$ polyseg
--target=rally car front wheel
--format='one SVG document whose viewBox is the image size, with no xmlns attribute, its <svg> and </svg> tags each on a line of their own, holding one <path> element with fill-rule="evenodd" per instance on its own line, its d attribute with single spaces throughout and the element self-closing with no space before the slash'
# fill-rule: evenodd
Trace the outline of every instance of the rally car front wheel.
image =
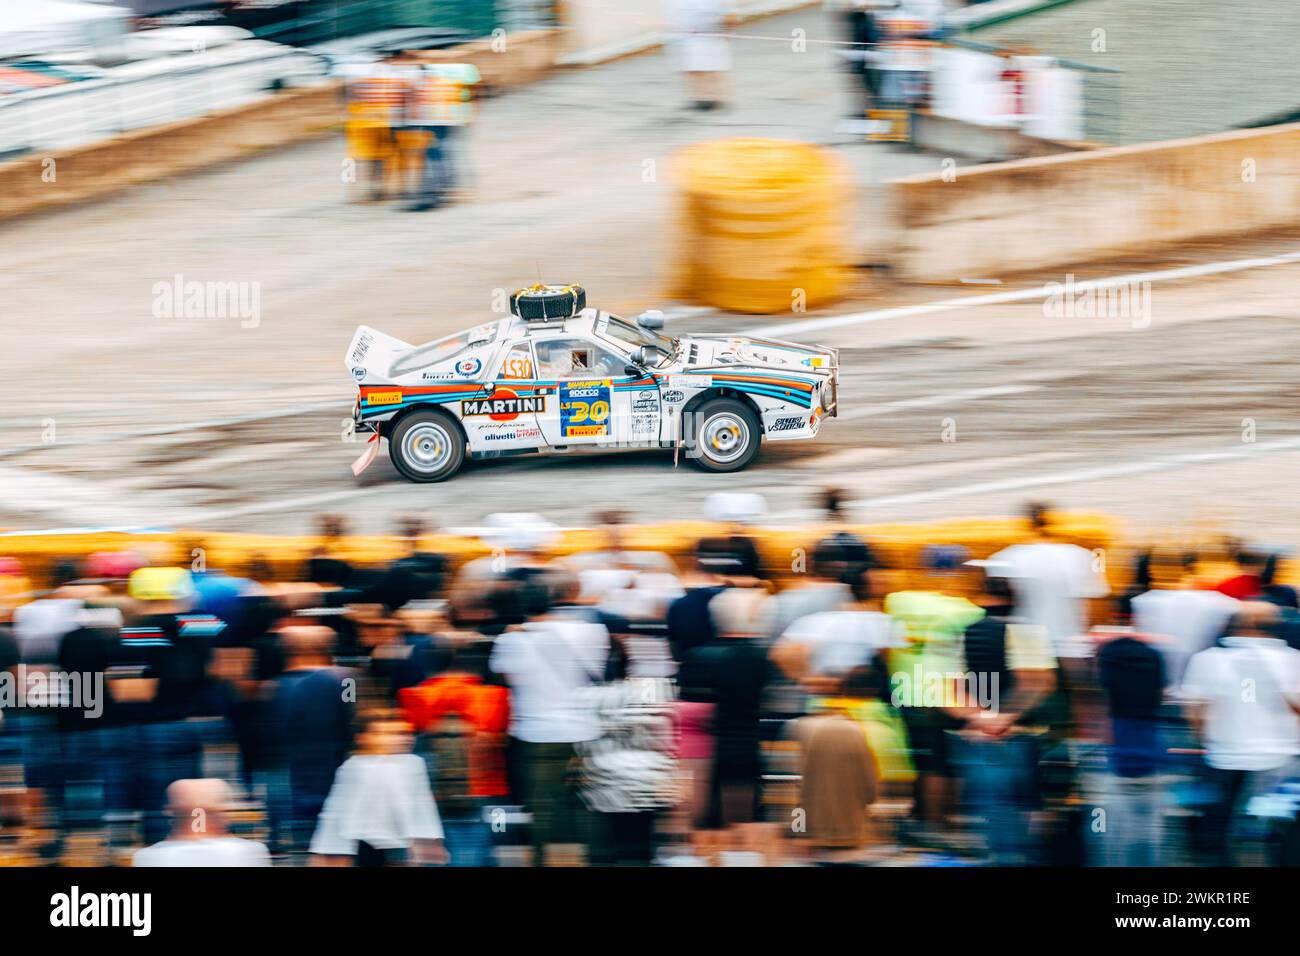
<svg viewBox="0 0 1300 956">
<path fill-rule="evenodd" d="M 690 413 L 691 459 L 702 469 L 714 472 L 727 472 L 739 470 L 749 464 L 758 451 L 761 437 L 759 420 L 752 410 L 740 401 L 728 398 L 718 398 L 704 402 Z"/>
<path fill-rule="evenodd" d="M 437 482 L 449 478 L 457 472 L 463 463 L 465 454 L 465 443 L 461 431 L 449 416 L 441 412 L 415 412 L 401 419 L 389 436 L 389 453 L 395 468 L 407 479 L 418 482 Z"/>
</svg>

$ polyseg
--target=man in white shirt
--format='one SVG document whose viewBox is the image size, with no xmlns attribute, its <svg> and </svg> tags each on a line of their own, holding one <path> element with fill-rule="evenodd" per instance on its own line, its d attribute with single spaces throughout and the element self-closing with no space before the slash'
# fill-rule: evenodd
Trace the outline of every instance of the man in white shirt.
<svg viewBox="0 0 1300 956">
<path fill-rule="evenodd" d="M 536 578 L 519 582 L 524 613 L 530 620 L 496 638 L 489 662 L 489 669 L 505 677 L 511 689 L 511 712 L 509 734 L 515 743 L 523 801 L 533 812 L 532 836 L 538 864 L 547 845 L 580 842 L 580 807 L 567 779 L 567 768 L 575 753 L 574 744 L 596 739 L 601 731 L 587 687 L 602 680 L 609 653 L 609 634 L 604 626 L 568 609 L 550 607 L 552 593 L 576 589 L 576 581 L 565 583 Z"/>
<path fill-rule="evenodd" d="M 1091 645 L 1085 635 L 1088 629 L 1087 599 L 1104 597 L 1110 592 L 1104 572 L 1097 564 L 1093 553 L 1076 545 L 1054 540 L 1050 535 L 1048 511 L 1043 505 L 1031 505 L 1027 512 L 1035 536 L 1031 542 L 1011 546 L 991 556 L 988 560 L 1004 568 L 1015 592 L 1017 616 L 1046 629 L 1058 658 L 1082 658 L 1091 654 Z"/>
<path fill-rule="evenodd" d="M 230 836 L 226 828 L 225 813 L 231 801 L 229 788 L 224 781 L 217 779 L 186 779 L 173 782 L 168 788 L 169 812 L 172 819 L 172 831 L 167 839 L 136 852 L 132 863 L 136 867 L 244 867 L 271 866 L 271 860 L 266 846 L 262 843 Z"/>
<path fill-rule="evenodd" d="M 1142 633 L 1169 636 L 1170 640 L 1161 645 L 1165 660 L 1167 679 L 1172 686 L 1177 687 L 1189 660 L 1197 653 L 1213 646 L 1224 633 L 1240 605 L 1239 601 L 1217 591 L 1182 587 L 1168 590 L 1151 590 L 1132 598 L 1134 628 Z"/>
<path fill-rule="evenodd" d="M 1282 777 L 1300 752 L 1300 653 L 1272 635 L 1279 611 L 1274 605 L 1263 602 L 1243 602 L 1223 645 L 1195 653 L 1187 665 L 1181 688 L 1190 719 L 1199 732 L 1205 748 L 1205 760 L 1220 788 L 1220 800 L 1207 814 L 1208 839 L 1221 857 L 1221 865 L 1232 865 L 1231 830 L 1235 809 Z"/>
</svg>

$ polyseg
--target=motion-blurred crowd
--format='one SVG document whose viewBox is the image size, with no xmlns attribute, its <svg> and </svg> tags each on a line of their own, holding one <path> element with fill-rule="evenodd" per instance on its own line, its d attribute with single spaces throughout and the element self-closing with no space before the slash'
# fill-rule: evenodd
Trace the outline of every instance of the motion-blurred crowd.
<svg viewBox="0 0 1300 956">
<path fill-rule="evenodd" d="M 1049 509 L 1029 507 L 1024 540 L 979 561 L 952 544 L 924 548 L 925 588 L 900 586 L 906 575 L 842 522 L 837 493 L 825 493 L 824 516 L 775 585 L 743 525 L 697 542 L 689 568 L 656 551 L 630 549 L 619 514 L 602 515 L 603 548 L 558 559 L 547 556 L 556 529 L 535 516 L 497 515 L 488 522 L 493 554 L 452 568 L 442 555 L 422 551 L 419 520 L 404 519 L 405 555 L 385 568 L 358 567 L 341 558 L 342 522 L 324 518 L 318 548 L 294 583 L 148 564 L 133 552 L 103 552 L 59 566 L 49 591 L 8 594 L 0 637 L 0 859 L 10 862 L 90 862 L 144 865 L 584 865 L 982 864 L 1163 865 L 1296 863 L 1300 700 L 1300 613 L 1295 590 L 1274 582 L 1275 555 L 1238 548 L 1233 573 L 1212 575 L 1190 554 L 1154 584 L 1157 560 L 1143 554 L 1113 595 L 1098 554 L 1058 538 Z M 0 579 L 21 580 L 21 565 L 1 559 Z"/>
</svg>

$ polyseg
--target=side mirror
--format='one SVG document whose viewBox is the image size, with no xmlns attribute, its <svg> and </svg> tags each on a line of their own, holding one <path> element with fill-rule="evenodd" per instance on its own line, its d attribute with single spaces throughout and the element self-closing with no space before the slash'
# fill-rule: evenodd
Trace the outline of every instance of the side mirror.
<svg viewBox="0 0 1300 956">
<path fill-rule="evenodd" d="M 640 315 L 636 320 L 638 326 L 648 330 L 661 330 L 664 326 L 664 315 L 662 311 L 656 310 L 647 310 Z"/>
<path fill-rule="evenodd" d="M 648 364 L 647 359 L 647 351 L 645 346 L 636 346 L 631 353 L 631 360 L 635 365 L 643 367 Z"/>
</svg>

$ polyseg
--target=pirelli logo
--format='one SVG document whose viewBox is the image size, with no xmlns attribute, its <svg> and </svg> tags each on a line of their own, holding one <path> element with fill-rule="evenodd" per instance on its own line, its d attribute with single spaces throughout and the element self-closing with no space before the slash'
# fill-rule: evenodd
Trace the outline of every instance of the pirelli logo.
<svg viewBox="0 0 1300 956">
<path fill-rule="evenodd" d="M 462 416 L 466 417 L 486 415 L 496 417 L 513 417 L 520 414 L 544 412 L 546 399 L 542 396 L 498 396 L 492 398 L 465 400 L 461 403 Z"/>
<path fill-rule="evenodd" d="M 377 391 L 371 392 L 366 396 L 368 406 L 401 404 L 402 400 L 402 392 L 398 391 Z"/>
</svg>

